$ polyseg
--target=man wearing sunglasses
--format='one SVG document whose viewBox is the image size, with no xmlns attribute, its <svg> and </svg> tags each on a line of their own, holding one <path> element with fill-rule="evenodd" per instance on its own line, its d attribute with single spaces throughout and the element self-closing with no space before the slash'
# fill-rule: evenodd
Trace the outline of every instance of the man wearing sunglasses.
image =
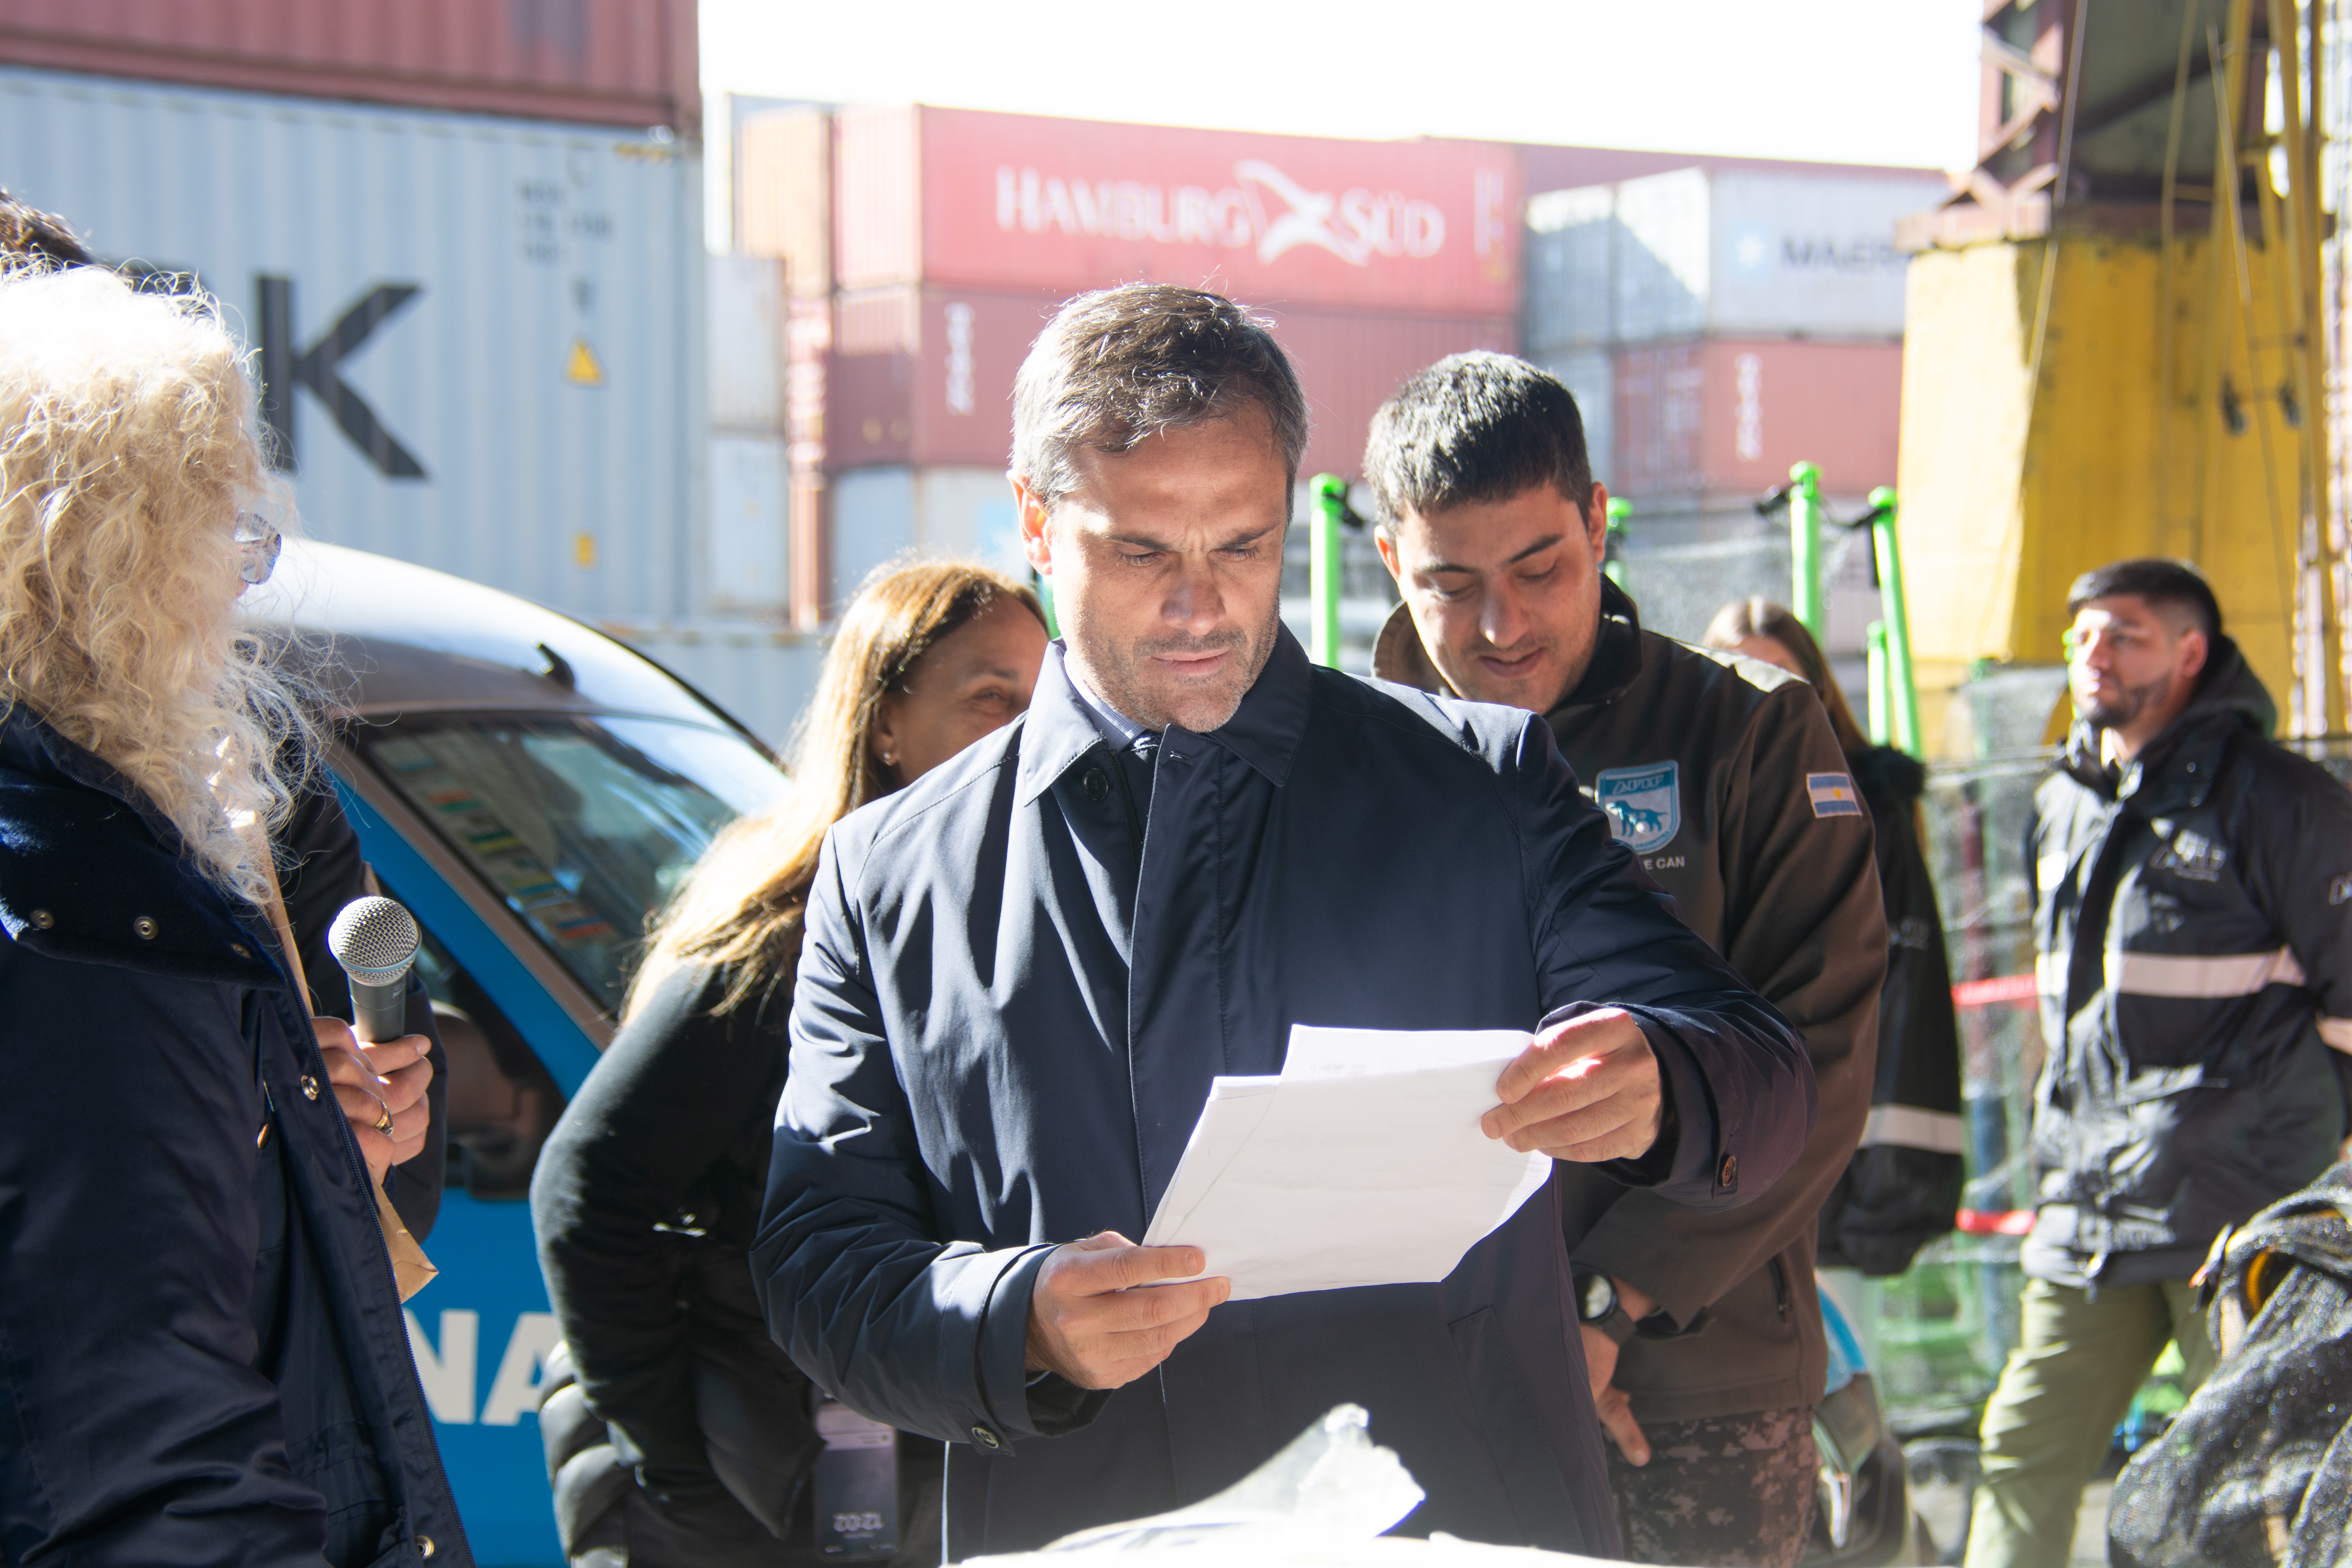
<svg viewBox="0 0 2352 1568">
<path fill-rule="evenodd" d="M 2352 795 L 2322 768 L 2269 742 L 2273 703 L 2223 627 L 2216 596 L 2189 565 L 2138 558 L 2085 573 L 2072 587 L 2067 652 L 2076 721 L 2057 772 L 2040 789 L 2028 847 L 2046 1061 L 2037 1095 L 2032 1152 L 2042 1173 L 2034 1226 L 2025 1244 L 2021 1336 L 1982 1420 L 1984 1477 L 1969 1535 L 1969 1568 L 2067 1563 L 2079 1499 L 2136 1392 L 2168 1342 L 2178 1343 L 2192 1392 L 2215 1360 L 2189 1281 L 2218 1233 L 2313 1180 L 2333 1162 L 2344 1136 L 2352 1042 Z"/>
</svg>

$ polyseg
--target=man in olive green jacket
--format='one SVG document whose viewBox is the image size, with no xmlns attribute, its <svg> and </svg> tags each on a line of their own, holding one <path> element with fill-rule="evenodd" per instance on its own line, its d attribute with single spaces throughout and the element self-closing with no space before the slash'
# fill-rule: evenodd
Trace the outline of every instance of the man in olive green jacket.
<svg viewBox="0 0 2352 1568">
<path fill-rule="evenodd" d="M 1819 1121 L 1799 1164 L 1767 1194 L 1734 1213 L 1697 1216 L 1580 1171 L 1562 1170 L 1564 1215 L 1592 1228 L 1574 1251 L 1586 1356 L 1604 1423 L 1615 1442 L 1612 1478 L 1629 1554 L 1653 1563 L 1791 1565 L 1810 1535 L 1817 1472 L 1810 1411 L 1822 1395 L 1827 1357 L 1813 1269 L 1817 1213 L 1862 1139 L 1870 1098 L 1887 936 L 1869 820 L 1818 697 L 1801 679 L 1738 655 L 1698 649 L 1641 629 L 1633 604 L 1601 574 L 1607 493 L 1592 481 L 1575 402 L 1557 381 L 1518 360 L 1485 353 L 1454 356 L 1417 374 L 1375 416 L 1364 466 L 1383 511 L 1378 543 L 1405 600 L 1379 637 L 1373 673 L 1414 687 L 1545 713 L 1568 760 L 1649 874 L 1677 899 L 1683 918 L 1804 1033 L 1819 1085 Z"/>
</svg>

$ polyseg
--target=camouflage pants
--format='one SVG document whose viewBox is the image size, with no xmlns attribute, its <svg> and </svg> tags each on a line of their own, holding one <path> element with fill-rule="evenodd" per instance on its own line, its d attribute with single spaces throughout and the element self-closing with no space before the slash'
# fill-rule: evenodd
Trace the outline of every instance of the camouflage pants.
<svg viewBox="0 0 2352 1568">
<path fill-rule="evenodd" d="M 1815 1513 L 1819 1460 L 1812 1436 L 1811 1406 L 1684 1422 L 1644 1424 L 1653 1456 L 1647 1467 L 1633 1467 L 1610 1447 L 1611 1481 L 1628 1558 L 1639 1563 L 1685 1564 L 1701 1568 L 1792 1568 L 1807 1542 Z"/>
</svg>

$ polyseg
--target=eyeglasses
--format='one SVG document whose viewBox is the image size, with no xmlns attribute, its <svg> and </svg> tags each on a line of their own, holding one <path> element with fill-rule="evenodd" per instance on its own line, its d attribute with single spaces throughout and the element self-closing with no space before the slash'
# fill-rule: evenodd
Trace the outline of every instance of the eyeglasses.
<svg viewBox="0 0 2352 1568">
<path fill-rule="evenodd" d="M 247 510 L 238 513 L 232 539 L 237 549 L 239 578 L 247 586 L 262 584 L 269 580 L 283 547 L 283 537 L 277 524 L 259 511 Z"/>
</svg>

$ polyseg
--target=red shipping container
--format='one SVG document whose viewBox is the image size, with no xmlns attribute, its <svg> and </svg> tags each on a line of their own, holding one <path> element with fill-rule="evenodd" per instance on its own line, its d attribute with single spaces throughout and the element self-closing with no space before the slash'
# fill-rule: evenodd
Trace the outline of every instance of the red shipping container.
<svg viewBox="0 0 2352 1568">
<path fill-rule="evenodd" d="M 1030 347 L 1059 302 L 1053 297 L 902 287 L 843 293 L 835 298 L 833 350 L 827 371 L 826 462 L 834 469 L 879 466 L 1003 466 L 1010 456 L 1013 381 Z"/>
<path fill-rule="evenodd" d="M 10 0 L 0 7 L 0 63 L 271 93 L 631 127 L 667 126 L 691 142 L 701 133 L 696 5 L 690 0 Z"/>
<path fill-rule="evenodd" d="M 1014 295 L 910 287 L 845 293 L 836 299 L 824 426 L 827 466 L 835 469 L 878 466 L 995 466 L 1007 461 L 1012 437 L 1012 390 L 1021 363 L 1060 301 L 1048 294 Z M 1412 374 L 1445 354 L 1473 349 L 1509 350 L 1515 323 L 1509 318 L 1471 319 L 1284 310 L 1266 313 L 1300 377 L 1314 425 L 1301 473 L 1357 471 L 1372 412 Z"/>
<path fill-rule="evenodd" d="M 1613 486 L 1630 498 L 1720 491 L 1761 493 L 1787 481 L 1790 467 L 1801 459 L 1820 466 L 1825 489 L 1854 495 L 1895 481 L 1902 349 L 1900 342 L 1830 342 L 1799 340 L 1704 340 L 1619 351 L 1614 372 L 1616 411 Z"/>
<path fill-rule="evenodd" d="M 1313 424 L 1300 477 L 1326 471 L 1358 477 L 1372 415 L 1411 375 L 1448 354 L 1476 350 L 1510 352 L 1516 343 L 1516 321 L 1508 315 L 1486 319 L 1331 313 L 1303 310 L 1266 311 L 1301 380 Z"/>
<path fill-rule="evenodd" d="M 1255 304 L 1499 316 L 1517 312 L 1519 236 L 1517 157 L 1508 145 L 1459 142 L 1364 142 L 1077 121 L 923 107 L 843 111 L 836 124 L 835 275 L 844 289 L 917 282 L 1007 291 L 1073 292 L 1118 281 L 1156 279 L 1214 288 Z"/>
</svg>

